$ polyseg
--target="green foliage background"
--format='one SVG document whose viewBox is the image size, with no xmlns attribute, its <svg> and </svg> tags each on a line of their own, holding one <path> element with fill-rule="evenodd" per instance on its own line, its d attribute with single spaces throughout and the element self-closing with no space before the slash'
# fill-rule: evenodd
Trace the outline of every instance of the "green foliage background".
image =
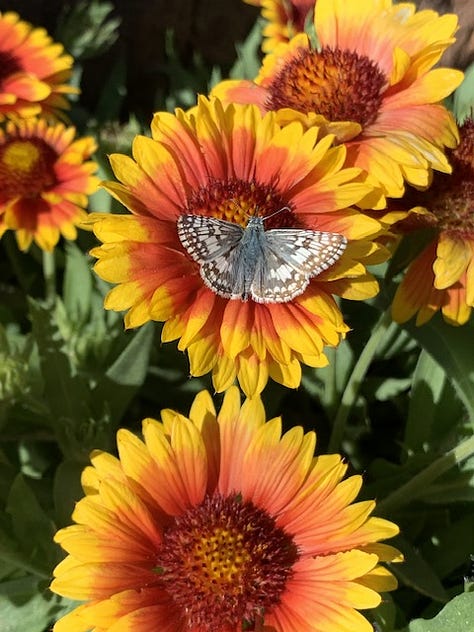
<svg viewBox="0 0 474 632">
<path fill-rule="evenodd" d="M 121 315 L 103 310 L 103 299 L 109 287 L 93 274 L 89 249 L 96 243 L 91 235 L 83 232 L 76 243 L 62 243 L 51 261 L 34 247 L 26 254 L 18 252 L 12 234 L 3 236 L 0 253 L 0 632 L 42 632 L 75 604 L 48 592 L 51 571 L 63 555 L 51 538 L 57 529 L 68 524 L 75 501 L 81 497 L 80 476 L 92 449 L 115 450 L 115 431 L 123 425 L 139 433 L 141 419 L 169 406 L 186 413 L 195 393 L 204 388 L 213 389 L 208 378 L 189 380 L 187 358 L 172 345 L 160 344 L 160 325 L 152 322 L 136 331 L 124 331 Z M 338 451 L 346 455 L 353 471 L 364 474 L 363 498 L 377 498 L 377 514 L 399 523 L 402 534 L 392 543 L 403 551 L 407 562 L 392 569 L 400 581 L 399 591 L 385 596 L 382 606 L 367 615 L 379 632 L 454 632 L 474 630 L 473 570 L 470 556 L 474 551 L 474 335 L 472 321 L 460 328 L 449 327 L 438 317 L 419 329 L 412 324 L 401 327 L 391 322 L 388 310 L 400 273 L 402 249 L 392 262 L 375 270 L 383 290 L 375 300 L 365 303 L 342 302 L 341 306 L 352 331 L 338 349 L 328 351 L 330 363 L 326 369 L 305 369 L 302 385 L 296 392 L 270 383 L 263 395 L 269 417 L 282 414 L 285 427 L 299 424 L 318 433 L 318 453 Z M 125 108 L 127 67 L 122 57 L 117 58 L 91 112 L 78 100 L 71 115 L 81 134 L 94 134 L 99 142 L 100 177 L 111 178 L 106 154 L 116 151 L 130 153 L 131 140 L 136 133 L 148 134 L 148 122 Z M 194 105 L 197 92 L 205 92 L 222 77 L 254 77 L 258 69 L 261 25 L 258 21 L 245 42 L 236 44 L 236 59 L 233 68 L 208 67 L 198 53 L 185 63 L 175 51 L 173 33 L 167 32 L 165 74 L 169 79 L 167 92 L 157 88 L 156 103 L 162 109 Z M 76 58 L 75 83 L 81 85 L 83 64 L 104 54 L 119 36 L 119 23 L 109 2 L 78 2 L 59 19 L 56 36 Z M 450 104 L 461 121 L 470 111 L 474 102 L 474 70 L 472 66 Z M 91 198 L 90 210 L 124 212 L 103 190 Z"/>
</svg>

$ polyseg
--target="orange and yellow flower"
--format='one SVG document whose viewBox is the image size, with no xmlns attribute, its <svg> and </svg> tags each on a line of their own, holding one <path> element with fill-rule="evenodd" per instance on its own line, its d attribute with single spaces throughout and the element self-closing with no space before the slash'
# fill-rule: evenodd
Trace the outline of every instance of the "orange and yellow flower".
<svg viewBox="0 0 474 632">
<path fill-rule="evenodd" d="M 305 22 L 310 17 L 315 5 L 315 0 L 243 0 L 247 3 L 256 6 L 260 6 L 262 15 L 267 23 L 263 30 L 263 34 L 264 40 L 262 46 L 263 52 L 271 52 L 279 42 L 288 42 L 296 33 L 304 32 Z"/>
<path fill-rule="evenodd" d="M 7 116 L 25 118 L 38 115 L 49 117 L 59 117 L 62 111 L 70 107 L 65 95 L 78 93 L 76 89 L 66 83 L 71 78 L 73 58 L 65 53 L 62 45 L 54 43 L 43 28 L 34 28 L 29 24 L 21 20 L 15 12 L 0 13 L 0 121 Z"/>
<path fill-rule="evenodd" d="M 353 124 L 351 135 L 345 138 L 347 149 L 347 165 L 357 166 L 365 170 L 374 184 L 381 185 L 384 196 L 399 197 L 403 195 L 405 182 L 422 187 L 428 185 L 432 168 L 448 174 L 450 168 L 443 151 L 445 147 L 454 147 L 459 139 L 453 117 L 440 102 L 459 85 L 463 77 L 461 71 L 445 68 L 433 68 L 446 48 L 453 42 L 458 18 L 451 14 L 439 15 L 433 11 L 417 11 L 412 3 L 392 4 L 392 0 L 317 0 L 314 21 L 320 49 L 313 48 L 309 37 L 303 33 L 280 45 L 264 59 L 259 75 L 254 81 L 225 81 L 215 87 L 212 93 L 227 102 L 256 103 L 262 111 L 277 110 L 281 121 L 299 119 L 307 126 L 320 123 L 321 115 L 330 121 L 347 121 Z M 377 207 L 384 207 L 383 195 Z"/>
<path fill-rule="evenodd" d="M 331 147 L 334 136 L 319 136 L 317 127 L 307 131 L 297 122 L 281 128 L 272 112 L 263 117 L 256 106 L 222 106 L 219 101 L 202 98 L 192 112 L 157 113 L 152 123 L 152 139 L 138 135 L 133 144 L 133 158 L 113 154 L 110 163 L 120 183 L 108 182 L 105 188 L 131 211 L 132 215 L 91 214 L 90 221 L 102 245 L 91 252 L 98 259 L 95 268 L 100 277 L 118 285 L 106 296 L 106 309 L 129 310 L 125 317 L 126 327 L 137 327 L 150 320 L 163 321 L 162 341 L 179 340 L 178 349 L 189 352 L 191 375 L 200 376 L 211 371 L 216 391 L 224 391 L 237 379 L 248 396 L 262 391 L 269 377 L 291 388 L 300 385 L 302 363 L 318 368 L 328 363 L 322 347 L 337 345 L 348 329 L 332 294 L 360 300 L 375 295 L 379 286 L 364 266 L 385 259 L 386 251 L 371 240 L 380 233 L 381 224 L 349 206 L 372 191 L 366 183 L 353 182 L 360 170 L 343 168 L 345 147 Z M 312 280 L 303 292 L 291 300 L 280 302 L 246 300 L 244 296 L 231 299 L 209 286 L 200 268 L 178 237 L 177 221 L 184 215 L 212 217 L 245 226 L 251 216 L 269 217 L 265 228 L 306 228 L 343 235 L 349 242 L 340 260 Z"/>
<path fill-rule="evenodd" d="M 461 325 L 467 322 L 474 306 L 474 121 L 468 118 L 460 128 L 461 143 L 449 156 L 453 169 L 452 176 L 436 174 L 432 186 L 425 192 L 412 192 L 405 201 L 413 207 L 413 216 L 393 226 L 404 232 L 414 228 L 431 230 L 433 235 L 428 244 L 410 265 L 396 293 L 392 307 L 393 318 L 398 322 L 405 322 L 416 314 L 416 324 L 421 325 L 429 321 L 436 312 L 440 310 L 445 321 L 453 325 Z"/>
<path fill-rule="evenodd" d="M 282 632 L 370 632 L 373 628 L 359 610 L 374 608 L 382 601 L 380 593 L 396 589 L 396 579 L 380 562 L 402 561 L 398 550 L 379 541 L 397 535 L 398 527 L 390 521 L 372 516 L 375 501 L 354 502 L 363 481 L 358 474 L 343 480 L 348 466 L 338 454 L 314 456 L 316 434 L 295 426 L 282 436 L 281 419 L 267 420 L 259 397 L 241 403 L 237 387 L 230 388 L 217 415 L 208 391 L 197 394 L 188 418 L 171 410 L 162 411 L 161 420 L 143 420 L 144 442 L 127 430 L 119 430 L 117 437 L 119 458 L 97 450 L 91 455 L 92 464 L 83 471 L 82 481 L 85 497 L 77 503 L 73 515 L 74 524 L 58 531 L 55 539 L 69 554 L 55 569 L 51 590 L 61 595 L 85 602 L 57 622 L 53 632 L 132 630 L 136 632 L 239 632 L 243 629 Z"/>
<path fill-rule="evenodd" d="M 76 227 L 86 216 L 87 196 L 94 192 L 99 181 L 93 174 L 96 169 L 95 162 L 84 162 L 95 150 L 95 141 L 90 137 L 74 140 L 75 129 L 59 123 L 50 126 L 44 119 L 29 119 L 15 123 L 8 121 L 5 130 L 0 130 L 0 237 L 7 230 L 14 230 L 19 248 L 23 250 L 28 249 L 33 240 L 45 251 L 52 251 L 61 235 L 73 241 L 77 235 Z"/>
</svg>

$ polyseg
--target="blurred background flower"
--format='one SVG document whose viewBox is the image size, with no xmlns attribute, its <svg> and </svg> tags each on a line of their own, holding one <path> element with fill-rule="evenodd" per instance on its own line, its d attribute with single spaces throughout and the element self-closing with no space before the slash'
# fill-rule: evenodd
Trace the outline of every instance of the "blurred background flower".
<svg viewBox="0 0 474 632">
<path fill-rule="evenodd" d="M 358 166 L 367 172 L 372 183 L 379 186 L 384 196 L 399 197 L 403 195 L 405 181 L 417 186 L 427 186 L 432 168 L 449 173 L 449 166 L 443 152 L 444 147 L 454 147 L 457 142 L 456 126 L 452 115 L 440 102 L 461 83 L 463 76 L 460 71 L 446 68 L 432 69 L 446 48 L 453 42 L 458 18 L 451 13 L 440 17 L 434 12 L 415 12 L 415 5 L 382 4 L 372 0 L 363 3 L 353 0 L 342 3 L 332 0 L 318 0 L 315 9 L 314 24 L 320 48 L 315 48 L 306 34 L 296 35 L 290 42 L 281 44 L 264 58 L 261 69 L 255 81 L 227 80 L 216 86 L 211 93 L 227 102 L 256 103 L 262 111 L 277 110 L 285 121 L 296 119 L 311 127 L 315 115 L 322 115 L 330 121 L 349 121 L 356 124 L 352 137 L 346 140 L 348 152 L 346 164 Z M 373 207 L 373 200 L 366 206 Z"/>
<path fill-rule="evenodd" d="M 77 239 L 76 225 L 85 218 L 88 196 L 96 190 L 98 180 L 93 174 L 97 168 L 96 163 L 88 160 L 97 147 L 91 136 L 75 140 L 75 127 L 66 127 L 61 123 L 49 124 L 43 119 L 29 119 L 15 123 L 9 120 L 4 131 L 0 129 L 0 236 L 7 230 L 14 230 L 20 249 L 27 250 L 33 240 L 44 250 L 51 251 L 57 243 L 61 235 L 70 240 Z"/>
<path fill-rule="evenodd" d="M 146 418 L 143 423 L 144 443 L 128 430 L 117 432 L 119 459 L 97 450 L 81 478 L 86 497 L 78 502 L 72 516 L 75 524 L 59 531 L 55 538 L 70 555 L 56 567 L 52 591 L 85 602 L 55 624 L 54 632 L 85 632 L 90 629 L 133 628 L 134 632 L 154 632 L 157 628 L 173 632 L 260 629 L 263 624 L 278 632 L 317 628 L 322 632 L 369 632 L 373 627 L 357 610 L 376 607 L 381 601 L 380 593 L 395 589 L 397 580 L 379 562 L 402 561 L 397 549 L 379 542 L 398 534 L 394 523 L 373 516 L 375 501 L 354 502 L 363 481 L 359 475 L 343 480 L 347 467 L 338 454 L 313 457 L 316 439 L 314 432 L 304 434 L 302 427 L 294 427 L 282 436 L 280 418 L 265 422 L 265 412 L 258 397 L 241 405 L 238 389 L 233 387 L 226 393 L 218 415 L 206 390 L 196 396 L 188 418 L 169 409 L 162 412 L 161 422 Z"/>
<path fill-rule="evenodd" d="M 263 37 L 262 50 L 267 53 L 272 51 L 278 43 L 288 41 L 296 34 L 304 31 L 306 22 L 311 16 L 314 9 L 315 0 L 243 0 L 248 4 L 260 6 L 262 16 L 267 22 L 263 29 Z"/>
<path fill-rule="evenodd" d="M 6 116 L 13 116 L 22 118 L 38 115 L 64 118 L 63 111 L 70 107 L 65 95 L 78 93 L 76 89 L 67 83 L 72 74 L 73 57 L 65 53 L 62 45 L 54 42 L 42 28 L 36 28 L 21 20 L 15 12 L 0 13 L 0 120 Z"/>
<path fill-rule="evenodd" d="M 431 231 L 432 238 L 422 251 L 410 265 L 395 295 L 392 308 L 392 315 L 397 322 L 405 322 L 416 314 L 416 324 L 421 325 L 430 320 L 435 313 L 440 310 L 446 322 L 455 325 L 465 324 L 469 319 L 474 302 L 474 121 L 468 118 L 460 128 L 461 142 L 457 148 L 448 153 L 453 170 L 452 175 L 436 174 L 430 188 L 424 192 L 411 190 L 403 201 L 405 208 L 414 207 L 409 218 L 395 225 L 394 229 L 403 232 L 423 229 Z"/>
</svg>

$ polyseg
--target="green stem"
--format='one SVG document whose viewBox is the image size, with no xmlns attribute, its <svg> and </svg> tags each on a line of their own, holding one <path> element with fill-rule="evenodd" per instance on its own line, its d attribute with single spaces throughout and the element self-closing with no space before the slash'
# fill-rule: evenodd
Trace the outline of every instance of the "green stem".
<svg viewBox="0 0 474 632">
<path fill-rule="evenodd" d="M 336 377 L 337 373 L 337 367 L 338 357 L 336 349 L 329 347 L 325 352 L 329 362 L 329 366 L 325 369 L 329 372 L 329 377 L 325 381 L 325 385 L 323 399 L 325 406 L 329 413 L 330 414 L 335 412 L 335 405 L 337 398 L 337 381 Z"/>
<path fill-rule="evenodd" d="M 461 462 L 474 454 L 474 435 L 439 458 L 410 479 L 407 483 L 392 493 L 383 500 L 377 503 L 377 514 L 388 515 L 395 509 L 407 504 L 421 495 L 426 491 L 429 485 L 447 471 Z"/>
<path fill-rule="evenodd" d="M 371 336 L 366 344 L 355 365 L 345 387 L 334 421 L 332 432 L 328 447 L 328 452 L 332 453 L 340 451 L 340 446 L 343 438 L 346 425 L 349 414 L 357 399 L 360 386 L 365 377 L 379 345 L 379 344 L 391 323 L 390 310 L 383 313 L 373 329 Z"/>
<path fill-rule="evenodd" d="M 45 296 L 46 300 L 49 304 L 53 304 L 55 300 L 56 294 L 56 271 L 55 258 L 54 251 L 52 252 L 43 251 L 43 273 L 45 285 Z"/>
</svg>

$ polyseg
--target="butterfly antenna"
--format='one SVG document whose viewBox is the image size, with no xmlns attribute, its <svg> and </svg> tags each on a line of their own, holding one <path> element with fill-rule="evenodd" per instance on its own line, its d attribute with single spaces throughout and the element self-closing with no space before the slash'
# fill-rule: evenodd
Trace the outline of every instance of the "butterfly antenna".
<svg viewBox="0 0 474 632">
<path fill-rule="evenodd" d="M 262 218 L 263 221 L 275 216 L 276 215 L 282 212 L 287 211 L 291 212 L 291 211 L 290 207 L 286 206 L 284 206 L 276 211 Z M 233 202 L 237 208 L 241 210 L 248 219 L 257 215 L 257 212 L 252 215 L 251 215 L 239 206 L 238 201 L 234 199 L 231 199 L 231 202 Z M 256 211 L 258 211 L 258 207 L 256 207 Z"/>
<path fill-rule="evenodd" d="M 266 220 L 273 217 L 282 212 L 287 211 L 291 212 L 291 211 L 290 207 L 286 206 L 285 206 L 270 214 L 262 218 L 264 220 Z"/>
</svg>

